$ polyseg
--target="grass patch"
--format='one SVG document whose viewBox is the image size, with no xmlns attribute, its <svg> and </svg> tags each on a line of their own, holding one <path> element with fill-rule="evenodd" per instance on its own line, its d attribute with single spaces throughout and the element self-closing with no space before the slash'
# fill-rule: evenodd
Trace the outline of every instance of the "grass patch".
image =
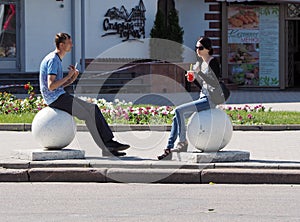
<svg viewBox="0 0 300 222">
<path fill-rule="evenodd" d="M 21 114 L 12 114 L 0 115 L 0 123 L 32 123 L 32 121 L 36 113 L 23 113 Z"/>
<path fill-rule="evenodd" d="M 260 112 L 256 114 L 255 113 L 255 118 L 259 124 L 259 122 L 266 124 L 280 124 L 278 125 L 285 124 L 300 124 L 300 112 L 277 111 L 273 111 L 271 112 L 265 112 L 267 113 Z"/>
<path fill-rule="evenodd" d="M 24 113 L 22 114 L 11 114 L 1 115 L 0 113 L 0 123 L 4 124 L 7 123 L 12 123 L 31 124 L 36 114 L 37 113 Z M 85 122 L 81 120 L 80 120 L 76 118 L 75 117 L 75 121 L 80 124 L 82 124 Z"/>
<path fill-rule="evenodd" d="M 300 124 L 300 112 L 284 111 L 278 111 L 256 112 L 252 112 L 238 111 L 240 112 L 232 111 L 234 112 L 227 111 L 227 113 L 231 118 L 233 124 L 242 125 L 262 125 L 266 124 L 273 125 L 285 125 L 296 124 Z"/>
</svg>

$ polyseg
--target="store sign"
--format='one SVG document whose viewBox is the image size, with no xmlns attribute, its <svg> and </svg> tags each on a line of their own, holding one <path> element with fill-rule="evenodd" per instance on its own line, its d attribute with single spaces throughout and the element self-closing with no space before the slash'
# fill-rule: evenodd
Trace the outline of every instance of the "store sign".
<svg viewBox="0 0 300 222">
<path fill-rule="evenodd" d="M 258 30 L 230 30 L 228 33 L 228 43 L 258 43 L 259 41 L 259 34 Z"/>
<path fill-rule="evenodd" d="M 135 39 L 145 38 L 145 19 L 146 21 L 145 14 L 146 10 L 142 0 L 140 0 L 139 5 L 138 5 L 131 9 L 130 14 L 124 6 L 119 9 L 115 7 L 108 9 L 105 15 L 105 19 L 103 21 L 103 29 L 106 33 L 101 36 L 117 35 L 124 41 Z"/>
<path fill-rule="evenodd" d="M 279 86 L 279 6 L 249 6 L 241 5 L 239 6 L 228 6 L 228 64 L 229 78 L 234 82 L 240 85 L 249 86 Z"/>
</svg>

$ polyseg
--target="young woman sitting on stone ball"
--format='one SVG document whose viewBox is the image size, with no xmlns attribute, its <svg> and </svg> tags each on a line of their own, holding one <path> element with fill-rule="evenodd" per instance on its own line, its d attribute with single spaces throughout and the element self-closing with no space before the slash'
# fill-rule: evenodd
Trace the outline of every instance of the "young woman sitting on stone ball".
<svg viewBox="0 0 300 222">
<path fill-rule="evenodd" d="M 221 79 L 220 64 L 216 58 L 212 56 L 213 54 L 213 50 L 211 40 L 207 37 L 200 37 L 196 44 L 196 48 L 195 48 L 199 61 L 193 66 L 193 70 L 195 74 L 194 78 L 193 78 L 187 74 L 187 81 L 193 82 L 201 88 L 200 96 L 199 99 L 176 107 L 175 111 L 175 115 L 173 119 L 170 136 L 169 137 L 167 146 L 162 155 L 158 156 L 158 160 L 166 160 L 171 159 L 172 152 L 187 152 L 188 144 L 186 136 L 186 130 L 185 121 L 187 117 L 191 116 L 194 112 L 198 112 L 212 108 L 215 108 L 216 105 L 221 103 L 225 101 L 223 97 L 217 93 L 212 93 L 216 89 L 220 89 L 219 82 L 219 77 Z M 177 137 L 179 141 L 174 149 L 174 146 Z"/>
</svg>

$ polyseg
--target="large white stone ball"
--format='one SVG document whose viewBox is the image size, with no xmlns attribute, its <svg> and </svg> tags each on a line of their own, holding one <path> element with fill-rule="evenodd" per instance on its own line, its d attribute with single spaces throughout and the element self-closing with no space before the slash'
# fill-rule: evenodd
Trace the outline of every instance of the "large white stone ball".
<svg viewBox="0 0 300 222">
<path fill-rule="evenodd" d="M 37 113 L 33 120 L 32 125 L 32 132 L 35 139 L 39 144 L 45 148 L 50 149 L 61 149 L 67 146 L 71 143 L 75 136 L 76 130 L 76 124 L 72 116 L 66 112 L 61 110 L 48 107 L 45 107 Z"/>
<path fill-rule="evenodd" d="M 191 144 L 196 148 L 204 152 L 216 152 L 220 150 L 226 146 L 229 142 L 232 136 L 233 128 L 231 121 L 228 115 L 224 111 L 217 108 L 201 111 L 192 115 L 188 122 L 187 129 L 187 138 L 190 144 Z"/>
</svg>

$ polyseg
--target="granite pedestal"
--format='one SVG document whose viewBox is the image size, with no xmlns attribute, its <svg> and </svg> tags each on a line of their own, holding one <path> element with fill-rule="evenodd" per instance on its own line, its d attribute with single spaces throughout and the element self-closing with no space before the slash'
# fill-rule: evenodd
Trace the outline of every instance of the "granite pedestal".
<svg viewBox="0 0 300 222">
<path fill-rule="evenodd" d="M 187 162 L 196 163 L 204 163 L 223 162 L 236 162 L 249 161 L 250 156 L 250 152 L 240 151 L 228 151 L 208 152 L 201 152 L 196 151 L 192 152 L 183 152 L 175 153 L 177 152 L 172 153 L 172 160 Z"/>
<path fill-rule="evenodd" d="M 85 152 L 84 150 L 66 149 L 53 150 L 41 149 L 36 149 L 32 150 L 16 150 L 12 152 L 12 158 L 15 158 L 25 160 L 37 161 L 56 160 L 77 159 L 84 159 L 85 157 Z"/>
</svg>

